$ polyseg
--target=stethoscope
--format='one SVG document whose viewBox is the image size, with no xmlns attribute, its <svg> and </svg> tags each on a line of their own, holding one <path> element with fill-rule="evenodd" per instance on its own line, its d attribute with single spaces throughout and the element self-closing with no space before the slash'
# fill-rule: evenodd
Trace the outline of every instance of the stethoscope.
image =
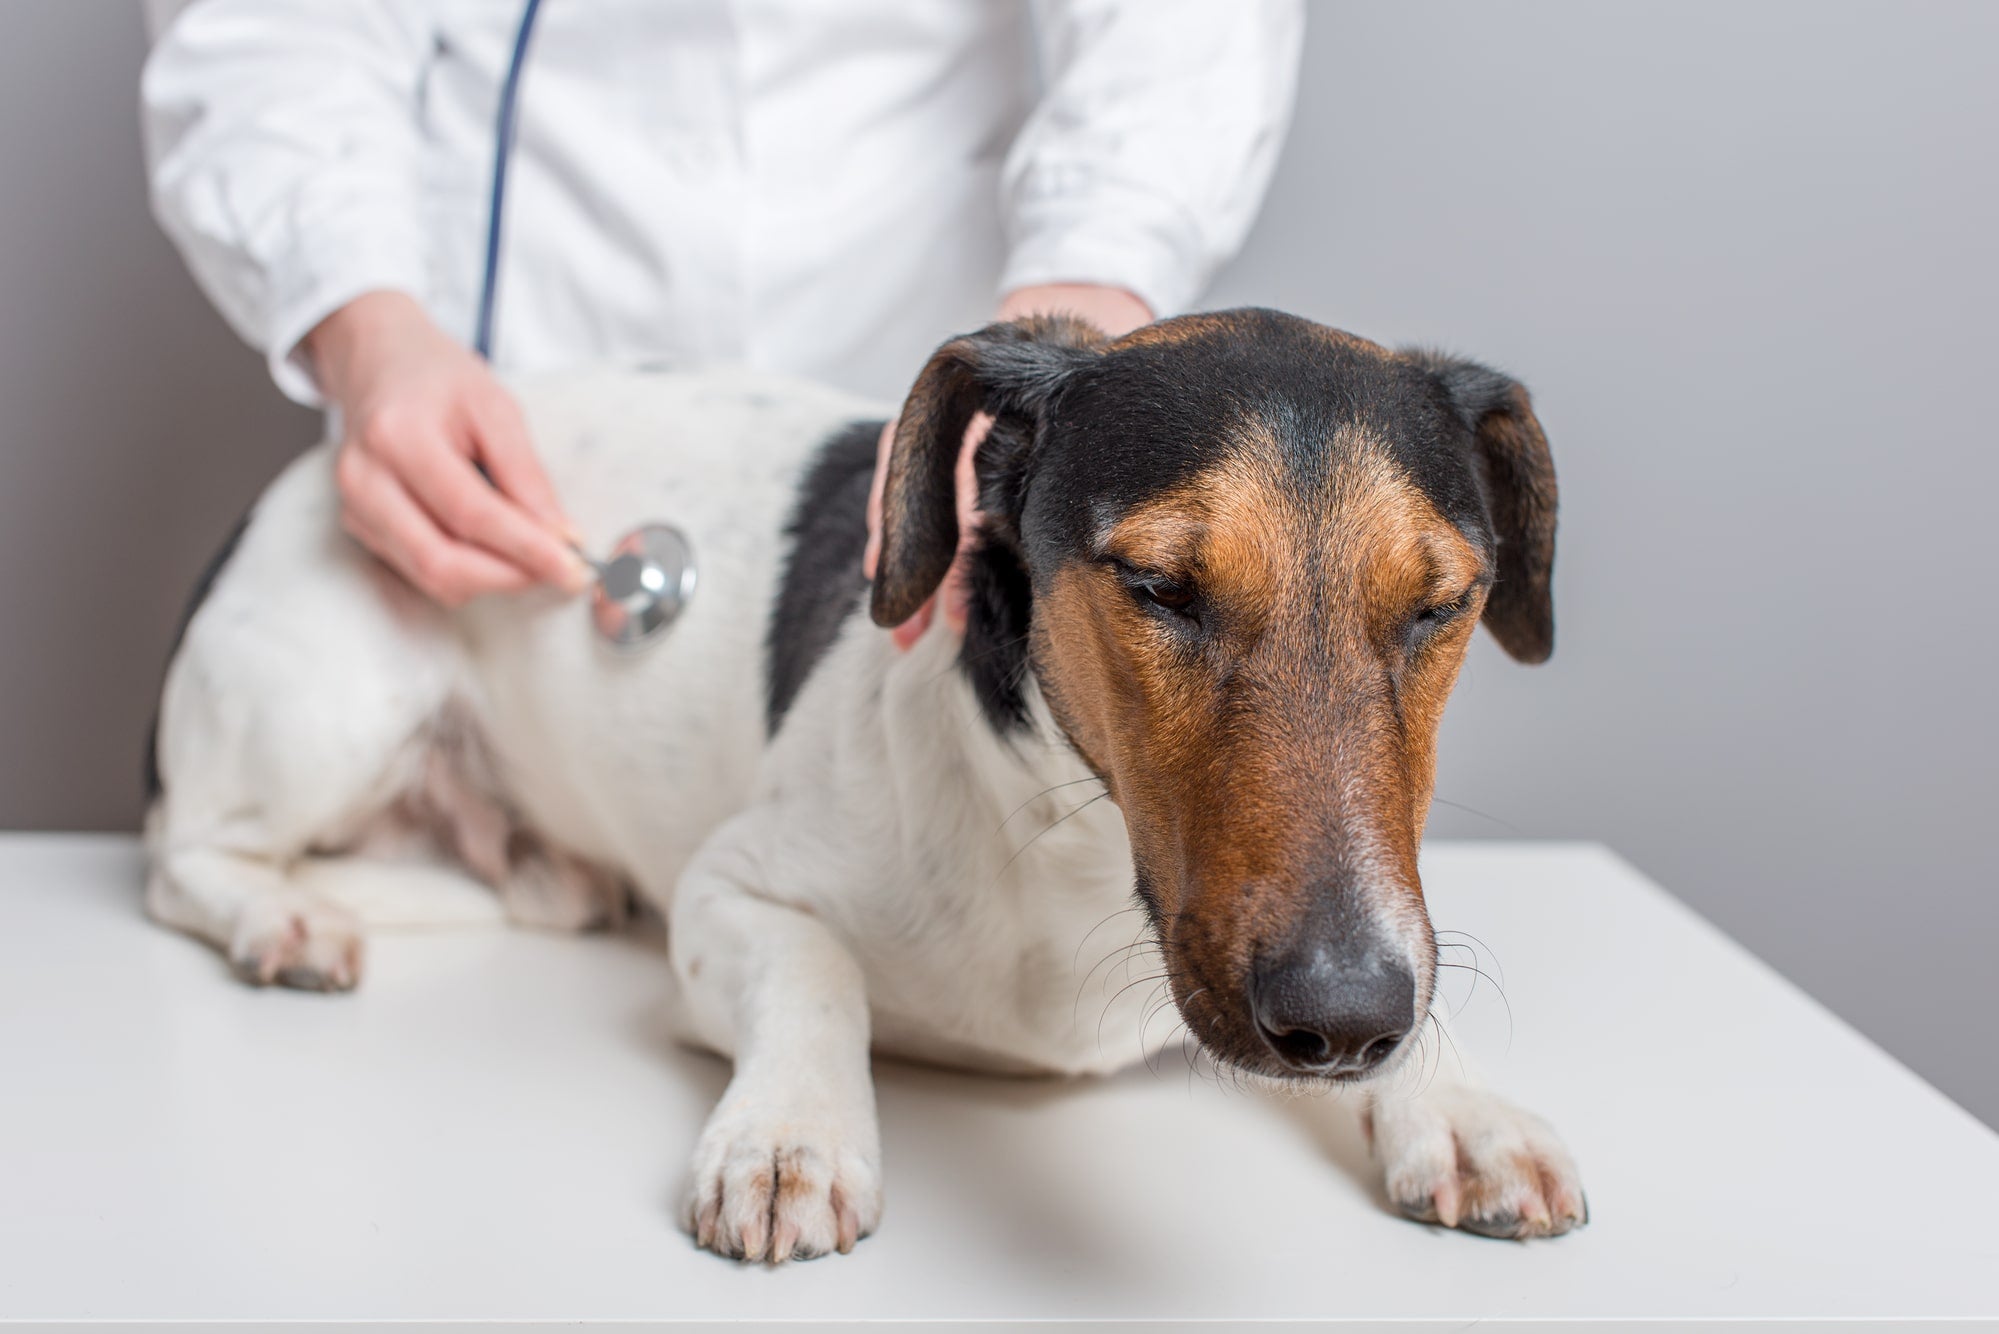
<svg viewBox="0 0 1999 1334">
<path fill-rule="evenodd" d="M 692 547 L 684 532 L 669 523 L 653 522 L 630 531 L 613 546 L 609 559 L 597 562 L 579 549 L 575 553 L 595 570 L 590 616 L 600 637 L 618 647 L 640 646 L 663 634 L 685 608 L 697 585 L 697 568 Z M 480 358 L 491 361 L 506 178 L 515 136 L 520 78 L 541 0 L 525 0 L 499 102 L 484 264 L 473 346 Z"/>
</svg>

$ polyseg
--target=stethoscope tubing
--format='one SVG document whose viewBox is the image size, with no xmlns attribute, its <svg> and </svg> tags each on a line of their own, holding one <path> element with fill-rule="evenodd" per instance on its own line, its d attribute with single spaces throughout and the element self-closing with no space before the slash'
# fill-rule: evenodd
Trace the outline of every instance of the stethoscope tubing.
<svg viewBox="0 0 1999 1334">
<path fill-rule="evenodd" d="M 502 87 L 496 121 L 483 269 L 472 344 L 481 359 L 491 361 L 494 342 L 494 327 L 507 178 L 517 130 L 520 84 L 541 0 L 526 0 L 516 33 Z"/>
<path fill-rule="evenodd" d="M 668 524 L 645 524 L 619 540 L 609 561 L 599 561 L 571 546 L 596 574 L 591 616 L 601 638 L 620 648 L 636 647 L 652 640 L 674 623 L 698 584 L 693 549 L 685 534 Z M 507 177 L 518 128 L 521 80 L 541 1 L 526 0 L 515 37 L 497 111 L 484 259 L 472 346 L 483 361 L 492 360 Z"/>
</svg>

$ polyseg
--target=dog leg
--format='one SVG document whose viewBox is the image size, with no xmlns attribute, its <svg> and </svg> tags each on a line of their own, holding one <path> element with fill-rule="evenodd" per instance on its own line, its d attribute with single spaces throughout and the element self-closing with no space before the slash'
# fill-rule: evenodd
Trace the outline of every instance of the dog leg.
<svg viewBox="0 0 1999 1334">
<path fill-rule="evenodd" d="M 341 854 L 384 840 L 404 798 L 419 786 L 423 755 L 462 674 L 462 657 L 446 616 L 391 575 L 340 531 L 332 449 L 323 445 L 301 456 L 265 491 L 240 539 L 190 618 L 164 684 L 156 739 L 161 789 L 146 820 L 146 842 L 152 871 L 145 902 L 155 918 L 221 947 L 238 975 L 254 983 L 339 991 L 356 985 L 362 961 L 362 931 L 377 909 L 402 921 L 422 918 L 399 892 L 414 875 L 373 884 L 364 864 Z M 463 885 L 436 897 L 452 918 L 463 918 Z"/>
<path fill-rule="evenodd" d="M 180 851 L 156 863 L 147 885 L 146 907 L 155 919 L 221 946 L 236 977 L 250 983 L 316 991 L 348 991 L 359 981 L 364 953 L 363 922 L 354 912 L 329 898 L 295 884 L 275 861 L 214 849 Z"/>
<path fill-rule="evenodd" d="M 1519 1239 L 1560 1235 L 1588 1222 L 1587 1205 L 1576 1166 L 1556 1133 L 1543 1120 L 1503 1100 L 1469 1074 L 1442 1035 L 1443 1017 L 1435 1017 L 1439 1038 L 1428 1059 L 1406 1058 L 1398 1070 L 1370 1084 L 1363 1122 L 1374 1154 L 1384 1169 L 1388 1196 L 1399 1211 L 1412 1218 L 1490 1236 Z"/>
<path fill-rule="evenodd" d="M 734 1074 L 695 1149 L 685 1221 L 700 1245 L 731 1257 L 773 1263 L 848 1250 L 877 1226 L 881 1208 L 879 1137 L 869 1063 L 869 1016 L 862 969 L 822 919 L 714 873 L 706 857 L 681 880 L 671 918 L 672 951 L 695 1037 L 735 1059 Z"/>
<path fill-rule="evenodd" d="M 508 869 L 495 887 L 508 919 L 517 925 L 543 930 L 574 932 L 617 927 L 629 917 L 632 903 L 629 885 L 617 874 L 518 831 L 508 840 Z"/>
</svg>

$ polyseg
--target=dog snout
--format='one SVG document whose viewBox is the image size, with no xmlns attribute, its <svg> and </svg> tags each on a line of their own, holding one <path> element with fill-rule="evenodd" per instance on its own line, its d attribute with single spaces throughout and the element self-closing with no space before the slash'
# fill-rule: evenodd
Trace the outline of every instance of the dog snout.
<svg viewBox="0 0 1999 1334">
<path fill-rule="evenodd" d="M 1301 1074 L 1351 1077 L 1367 1073 L 1387 1060 L 1415 1026 L 1415 977 L 1409 962 L 1388 945 L 1313 942 L 1259 963 L 1251 975 L 1251 1006 L 1261 1036 L 1283 1065 Z"/>
</svg>

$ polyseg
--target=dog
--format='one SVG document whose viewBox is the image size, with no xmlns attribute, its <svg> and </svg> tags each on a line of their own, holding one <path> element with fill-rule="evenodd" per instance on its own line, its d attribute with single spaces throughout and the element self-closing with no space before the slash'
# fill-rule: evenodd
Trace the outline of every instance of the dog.
<svg viewBox="0 0 1999 1334">
<path fill-rule="evenodd" d="M 305 453 L 266 490 L 184 628 L 161 702 L 146 904 L 155 919 L 218 945 L 245 981 L 327 991 L 355 986 L 369 927 L 496 916 L 561 929 L 616 920 L 629 893 L 663 914 L 689 1036 L 734 1061 L 733 1075 L 695 1148 L 684 1222 L 704 1248 L 770 1263 L 849 1250 L 879 1224 L 883 1190 L 870 1052 L 995 1072 L 1088 1075 L 1146 1054 L 1144 987 L 1128 988 L 1098 1016 L 1078 1011 L 1087 937 L 1134 905 L 1145 927 L 1130 973 L 1159 979 L 1197 1049 L 1220 1067 L 1286 1088 L 1354 1084 L 1391 1201 L 1414 1218 L 1512 1238 L 1561 1234 L 1587 1216 L 1576 1166 L 1549 1127 L 1480 1086 L 1451 1059 L 1421 1060 L 1439 966 L 1416 865 L 1441 714 L 1477 622 L 1526 663 L 1551 653 L 1556 484 L 1546 441 L 1522 385 L 1477 363 L 1377 344 L 1278 312 L 1245 310 L 1170 319 L 1115 340 L 1063 317 L 999 324 L 945 343 L 923 368 L 897 418 L 875 579 L 862 576 L 863 518 L 884 411 L 826 388 L 740 371 L 574 374 L 517 386 L 547 468 L 593 544 L 662 514 L 686 528 L 701 564 L 700 590 L 664 641 L 634 653 L 600 642 L 554 593 L 483 599 L 452 612 L 425 601 L 341 534 L 331 448 Z M 962 438 L 977 412 L 993 421 L 974 458 L 980 507 L 963 636 L 940 621 L 903 653 L 888 634 L 937 591 L 961 545 L 953 482 Z"/>
</svg>

